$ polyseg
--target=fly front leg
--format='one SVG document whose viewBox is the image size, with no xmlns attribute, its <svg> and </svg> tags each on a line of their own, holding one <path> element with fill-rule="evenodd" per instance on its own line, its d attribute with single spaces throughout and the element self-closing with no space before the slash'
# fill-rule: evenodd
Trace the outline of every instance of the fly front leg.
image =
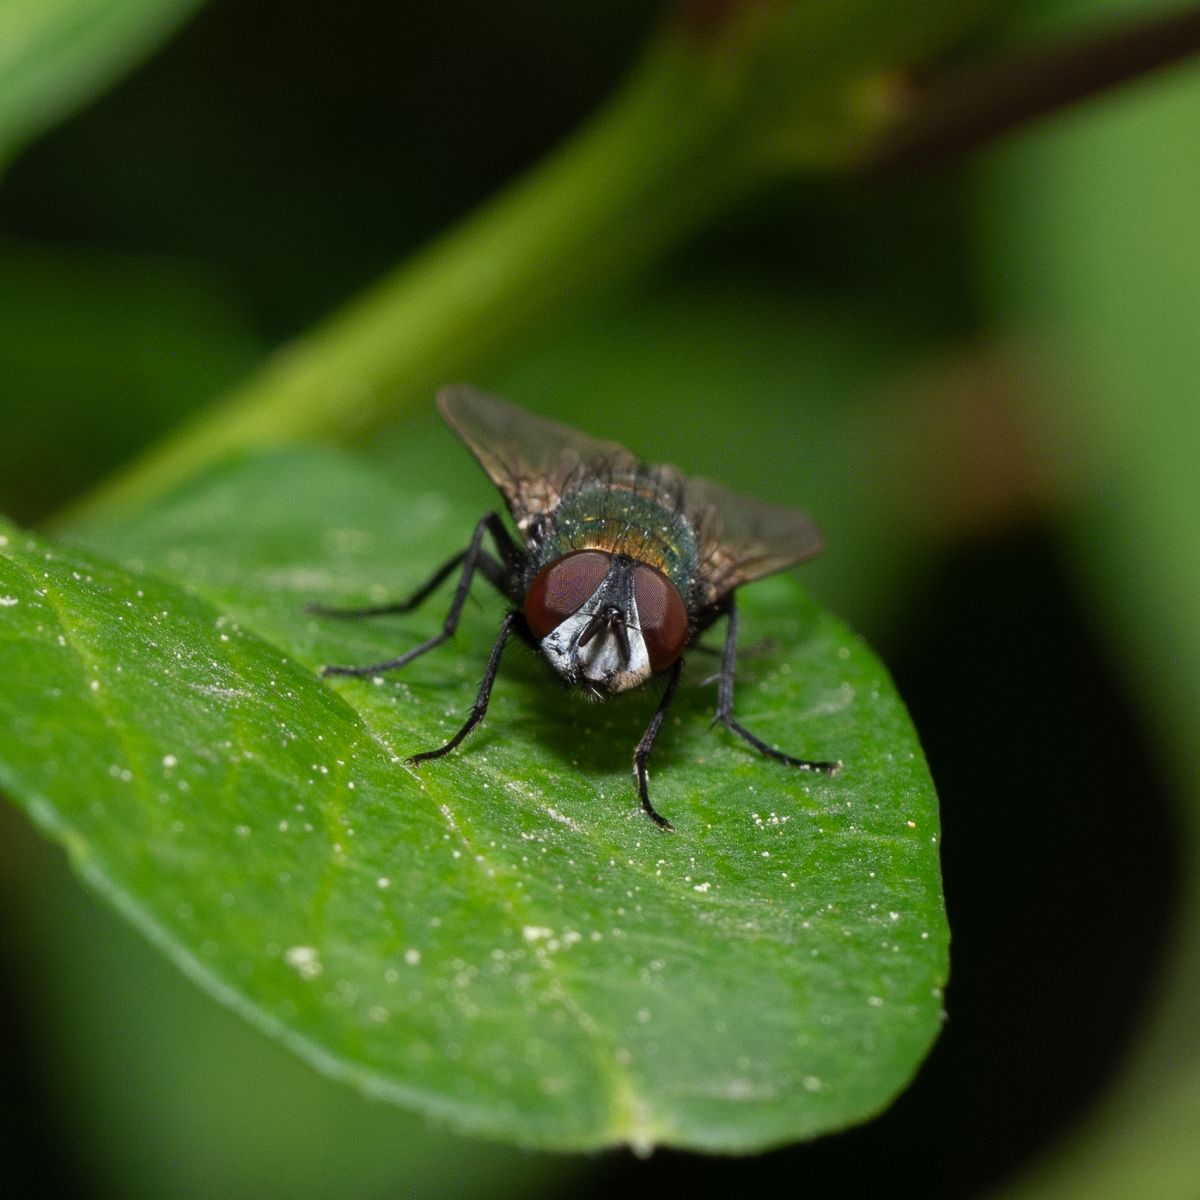
<svg viewBox="0 0 1200 1200">
<path fill-rule="evenodd" d="M 322 675 L 370 676 L 380 672 L 398 669 L 445 642 L 455 633 L 476 570 L 506 596 L 510 595 L 511 566 L 519 553 L 497 515 L 490 512 L 477 523 L 468 548 L 444 564 L 408 599 L 393 604 L 346 609 L 309 608 L 322 615 L 352 618 L 413 611 L 461 564 L 461 571 L 451 606 L 440 633 L 414 648 L 390 660 L 361 666 L 325 666 Z M 505 562 L 504 566 L 490 556 L 482 546 L 484 535 L 490 532 Z"/>
<path fill-rule="evenodd" d="M 841 762 L 807 760 L 787 754 L 767 744 L 739 723 L 733 716 L 733 693 L 736 668 L 736 644 L 738 621 L 735 599 L 731 593 L 726 603 L 727 627 L 719 679 L 718 704 L 714 722 L 719 722 L 745 740 L 763 755 L 804 771 L 834 774 L 841 768 Z"/>
<path fill-rule="evenodd" d="M 683 666 L 683 659 L 679 658 L 673 665 L 666 688 L 650 723 L 634 751 L 633 762 L 633 773 L 642 807 L 648 816 L 662 829 L 672 831 L 674 826 L 654 808 L 649 798 L 647 763 L 655 741 L 663 723 L 667 709 L 676 692 Z"/>
<path fill-rule="evenodd" d="M 469 717 L 460 729 L 446 744 L 434 750 L 413 754 L 405 760 L 410 764 L 416 764 L 422 761 L 440 757 L 455 749 L 463 740 L 483 719 L 487 711 L 491 692 L 499 667 L 504 648 L 512 632 L 523 619 L 518 612 L 510 612 L 502 622 L 499 634 L 493 646 L 485 672 Z"/>
</svg>

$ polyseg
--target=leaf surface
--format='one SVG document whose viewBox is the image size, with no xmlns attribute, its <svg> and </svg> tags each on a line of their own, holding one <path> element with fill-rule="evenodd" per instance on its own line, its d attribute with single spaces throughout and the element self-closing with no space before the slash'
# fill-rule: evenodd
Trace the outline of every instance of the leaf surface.
<svg viewBox="0 0 1200 1200">
<path fill-rule="evenodd" d="M 716 658 L 696 651 L 652 762 L 651 795 L 679 832 L 664 835 L 640 813 L 629 774 L 630 754 L 656 703 L 653 691 L 595 705 L 567 696 L 526 649 L 508 650 L 487 720 L 456 755 L 412 770 L 403 756 L 442 743 L 467 714 L 504 604 L 481 589 L 453 642 L 388 679 L 322 681 L 320 663 L 379 661 L 439 629 L 450 586 L 415 614 L 350 623 L 305 615 L 305 602 L 372 602 L 407 593 L 464 543 L 478 513 L 452 500 L 454 488 L 405 490 L 357 462 L 324 451 L 290 451 L 229 464 L 138 515 L 88 530 L 78 545 L 49 545 L 10 528 L 0 549 L 0 784 L 71 851 L 82 872 L 212 991 L 325 1070 L 476 1132 L 550 1148 L 592 1147 L 619 1141 L 745 1151 L 845 1127 L 883 1108 L 916 1071 L 940 1024 L 948 942 L 938 876 L 936 800 L 917 740 L 883 667 L 863 644 L 785 576 L 742 592 L 743 655 L 735 711 L 758 734 L 798 755 L 843 759 L 841 776 L 812 778 L 759 757 L 725 731 L 710 729 Z"/>
<path fill-rule="evenodd" d="M 200 0 L 69 0 L 7 0 L 0 12 L 0 168 L 24 145 L 71 111 L 93 99 L 98 92 L 123 74 L 171 32 L 199 4 Z"/>
</svg>

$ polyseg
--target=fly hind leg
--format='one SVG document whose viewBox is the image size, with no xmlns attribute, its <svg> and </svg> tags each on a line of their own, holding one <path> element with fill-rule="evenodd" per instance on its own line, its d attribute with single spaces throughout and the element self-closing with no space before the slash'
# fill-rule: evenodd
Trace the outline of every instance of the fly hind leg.
<svg viewBox="0 0 1200 1200">
<path fill-rule="evenodd" d="M 787 754 L 763 741 L 739 723 L 733 716 L 733 692 L 736 669 L 736 644 L 738 621 L 735 599 L 731 594 L 726 605 L 727 632 L 723 650 L 719 682 L 718 705 L 714 723 L 722 724 L 747 742 L 763 755 L 803 771 L 836 774 L 843 765 L 837 761 L 807 760 Z"/>
</svg>

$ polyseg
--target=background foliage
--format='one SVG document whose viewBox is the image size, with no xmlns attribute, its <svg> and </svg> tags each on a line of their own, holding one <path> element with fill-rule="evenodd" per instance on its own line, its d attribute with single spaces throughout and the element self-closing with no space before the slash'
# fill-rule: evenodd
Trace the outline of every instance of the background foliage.
<svg viewBox="0 0 1200 1200">
<path fill-rule="evenodd" d="M 7 1172 L 33 1190 L 156 1195 L 189 1187 L 200 1194 L 551 1194 L 671 1186 L 696 1192 L 884 1189 L 925 1195 L 1194 1196 L 1200 1165 L 1191 1136 L 1200 1112 L 1195 984 L 1200 975 L 1195 729 L 1200 713 L 1196 377 L 1200 77 L 1185 66 L 1054 118 L 955 169 L 884 184 L 816 170 L 802 131 L 782 141 L 807 171 L 777 171 L 707 212 L 669 210 L 683 233 L 597 288 L 570 281 L 524 326 L 477 350 L 476 380 L 667 458 L 818 513 L 831 550 L 806 573 L 811 590 L 883 648 L 924 739 L 943 801 L 945 879 L 956 953 L 947 1030 L 914 1088 L 875 1124 L 824 1142 L 716 1165 L 675 1154 L 566 1161 L 460 1142 L 314 1076 L 191 989 L 69 879 L 64 866 L 7 810 L 0 815 Z M 1 510 L 23 521 L 49 517 L 129 458 L 481 203 L 577 127 L 625 77 L 659 15 L 651 5 L 451 4 L 432 14 L 366 3 L 281 5 L 210 3 L 156 53 L 148 52 L 189 6 L 143 4 L 143 21 L 84 38 L 90 5 L 10 5 L 2 15 L 8 80 L 39 77 L 51 83 L 0 92 L 7 173 L 0 191 Z M 1102 6 L 1062 2 L 977 23 L 975 6 L 943 6 L 960 35 L 952 59 L 1093 23 Z M 359 439 L 384 464 L 431 420 L 416 403 Z"/>
</svg>

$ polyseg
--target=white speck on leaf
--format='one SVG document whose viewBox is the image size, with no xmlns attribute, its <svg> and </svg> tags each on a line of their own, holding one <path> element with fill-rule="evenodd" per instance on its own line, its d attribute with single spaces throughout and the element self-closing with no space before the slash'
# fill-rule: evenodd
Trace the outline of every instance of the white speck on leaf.
<svg viewBox="0 0 1200 1200">
<path fill-rule="evenodd" d="M 318 953 L 314 947 L 308 946 L 293 946 L 286 950 L 284 956 L 285 962 L 296 969 L 303 979 L 314 979 L 322 973 L 323 967 L 319 960 Z"/>
</svg>

